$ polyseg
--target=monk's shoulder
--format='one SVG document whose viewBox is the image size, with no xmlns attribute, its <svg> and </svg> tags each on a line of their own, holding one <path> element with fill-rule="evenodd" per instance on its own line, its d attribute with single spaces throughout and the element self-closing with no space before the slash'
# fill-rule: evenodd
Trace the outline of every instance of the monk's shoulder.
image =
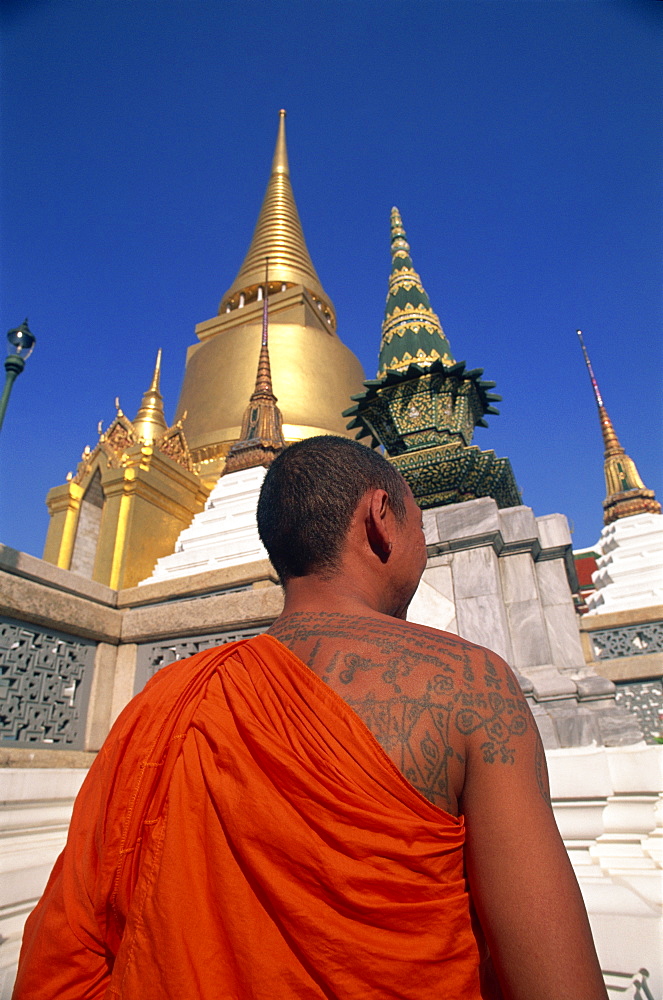
<svg viewBox="0 0 663 1000">
<path fill-rule="evenodd" d="M 366 684 L 373 684 L 377 677 L 398 693 L 430 690 L 434 684 L 439 692 L 446 688 L 469 695 L 507 686 L 511 683 L 509 669 L 497 654 L 451 633 L 382 615 L 370 616 L 329 613 L 298 613 L 279 619 L 270 629 L 271 633 L 294 652 L 327 682 L 334 675 L 341 686 L 356 685 L 362 676 Z"/>
</svg>

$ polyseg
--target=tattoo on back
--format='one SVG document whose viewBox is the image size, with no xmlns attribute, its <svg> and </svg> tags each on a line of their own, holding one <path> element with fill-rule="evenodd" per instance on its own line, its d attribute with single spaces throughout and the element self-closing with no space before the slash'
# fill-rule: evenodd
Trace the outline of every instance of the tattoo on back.
<svg viewBox="0 0 663 1000">
<path fill-rule="evenodd" d="M 427 632 L 404 622 L 338 614 L 297 613 L 278 620 L 269 631 L 297 655 L 354 710 L 404 776 L 425 798 L 444 809 L 453 807 L 455 798 L 451 784 L 452 770 L 462 766 L 467 738 L 477 741 L 484 763 L 510 765 L 515 762 L 518 740 L 528 729 L 528 708 L 517 682 L 489 652 L 446 633 Z"/>
</svg>

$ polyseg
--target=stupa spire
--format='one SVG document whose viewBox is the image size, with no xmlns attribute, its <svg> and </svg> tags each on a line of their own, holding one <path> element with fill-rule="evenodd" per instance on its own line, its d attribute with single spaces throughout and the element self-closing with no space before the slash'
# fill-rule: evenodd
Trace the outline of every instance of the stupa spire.
<svg viewBox="0 0 663 1000">
<path fill-rule="evenodd" d="M 255 387 L 243 416 L 242 426 L 239 440 L 230 447 L 223 475 L 258 466 L 268 466 L 285 446 L 282 430 L 282 418 L 272 386 L 268 341 L 269 277 L 268 269 L 270 260 L 265 263 L 262 334 Z"/>
<path fill-rule="evenodd" d="M 404 371 L 412 363 L 427 366 L 438 360 L 447 365 L 455 364 L 449 343 L 411 259 L 410 248 L 399 211 L 395 206 L 391 211 L 391 247 L 392 261 L 379 356 L 378 378 L 390 371 Z"/>
<path fill-rule="evenodd" d="M 151 445 L 169 429 L 165 418 L 163 400 L 160 390 L 160 378 L 162 350 L 158 349 L 152 380 L 150 386 L 144 395 L 139 409 L 133 422 L 133 428 L 136 440 L 139 440 L 146 444 Z"/>
<path fill-rule="evenodd" d="M 286 111 L 281 109 L 276 143 L 268 185 L 249 249 L 233 284 L 223 297 L 219 307 L 219 314 L 238 308 L 256 299 L 264 277 L 264 261 L 267 256 L 270 262 L 270 291 L 275 292 L 294 285 L 303 285 L 313 297 L 331 330 L 335 330 L 336 322 L 333 306 L 321 284 L 307 248 L 290 181 L 285 128 Z"/>
<path fill-rule="evenodd" d="M 608 524 L 621 518 L 647 512 L 652 513 L 661 513 L 661 506 L 655 498 L 655 493 L 645 487 L 634 462 L 626 453 L 619 440 L 602 398 L 581 331 L 576 330 L 579 340 L 597 404 L 604 445 L 604 472 L 606 484 L 606 498 L 603 502 L 604 512 L 604 523 Z"/>
</svg>

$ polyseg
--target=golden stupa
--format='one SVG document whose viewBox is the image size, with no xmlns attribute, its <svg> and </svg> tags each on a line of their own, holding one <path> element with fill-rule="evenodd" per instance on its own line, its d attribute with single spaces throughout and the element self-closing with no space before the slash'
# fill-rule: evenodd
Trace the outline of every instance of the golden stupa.
<svg viewBox="0 0 663 1000">
<path fill-rule="evenodd" d="M 285 111 L 281 111 L 270 179 L 250 246 L 236 279 L 221 300 L 218 315 L 195 326 L 199 342 L 188 349 L 185 374 L 175 419 L 185 418 L 184 427 L 194 467 L 208 487 L 221 475 L 230 446 L 240 438 L 243 414 L 255 383 L 255 359 L 260 352 L 265 261 L 269 260 L 269 340 L 273 383 L 283 420 L 282 433 L 287 443 L 325 432 L 349 436 L 342 413 L 350 404 L 352 395 L 362 390 L 364 375 L 358 358 L 338 339 L 334 307 L 323 288 L 308 252 L 291 187 L 285 136 Z"/>
</svg>

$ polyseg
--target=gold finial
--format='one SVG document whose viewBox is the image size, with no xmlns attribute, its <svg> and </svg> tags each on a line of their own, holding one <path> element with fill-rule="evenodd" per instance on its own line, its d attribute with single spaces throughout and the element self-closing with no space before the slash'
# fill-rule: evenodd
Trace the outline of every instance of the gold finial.
<svg viewBox="0 0 663 1000">
<path fill-rule="evenodd" d="M 621 518 L 645 512 L 661 513 L 661 506 L 655 498 L 655 493 L 645 487 L 634 462 L 626 453 L 619 441 L 616 432 L 605 407 L 584 341 L 582 331 L 576 330 L 579 340 L 597 404 L 604 445 L 604 472 L 606 484 L 606 498 L 603 502 L 604 512 L 604 523 L 608 524 Z"/>
<path fill-rule="evenodd" d="M 268 342 L 269 274 L 269 258 L 265 258 L 265 267 L 262 336 L 255 387 L 243 416 L 242 427 L 239 440 L 230 448 L 224 470 L 224 474 L 259 466 L 269 465 L 280 451 L 286 446 L 282 431 L 282 419 L 272 387 Z"/>
<path fill-rule="evenodd" d="M 133 422 L 133 428 L 136 440 L 147 445 L 151 445 L 169 429 L 165 419 L 163 401 L 159 388 L 161 363 L 161 348 L 157 354 L 155 366 L 150 387 L 144 395 L 139 409 Z"/>
<path fill-rule="evenodd" d="M 271 171 L 272 175 L 279 173 L 289 176 L 289 166 L 287 152 L 285 132 L 285 125 L 286 111 L 282 108 L 279 112 L 279 122 L 276 145 L 272 163 Z"/>
<path fill-rule="evenodd" d="M 399 209 L 394 206 L 391 210 L 391 233 L 392 247 L 397 240 L 400 244 L 398 249 L 402 250 L 409 254 L 410 246 L 407 239 Z"/>
<path fill-rule="evenodd" d="M 157 354 L 153 376 L 149 391 L 154 392 L 160 392 L 160 387 L 161 361 L 162 357 L 162 349 L 159 347 Z"/>
<path fill-rule="evenodd" d="M 302 284 L 320 305 L 322 313 L 330 330 L 334 331 L 336 326 L 335 312 L 331 301 L 323 289 L 307 248 L 290 181 L 285 130 L 285 110 L 279 111 L 279 125 L 270 178 L 249 249 L 235 280 L 220 302 L 219 314 L 236 309 L 256 299 L 263 282 L 265 257 L 269 257 L 272 291 Z"/>
</svg>

